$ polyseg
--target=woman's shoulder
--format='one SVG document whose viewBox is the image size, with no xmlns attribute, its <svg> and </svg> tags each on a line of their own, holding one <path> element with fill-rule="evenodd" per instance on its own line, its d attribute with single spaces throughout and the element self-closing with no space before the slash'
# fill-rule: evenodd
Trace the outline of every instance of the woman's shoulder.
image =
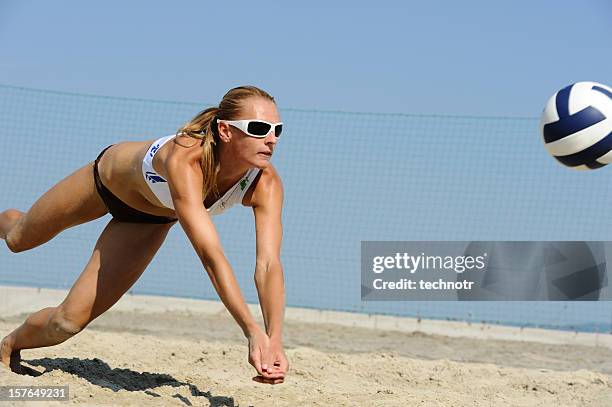
<svg viewBox="0 0 612 407">
<path fill-rule="evenodd" d="M 194 170 L 200 168 L 200 161 L 202 153 L 201 144 L 200 140 L 193 138 L 179 135 L 168 141 L 159 151 L 154 159 L 159 165 L 160 170 L 165 173 L 171 169 L 183 171 L 187 168 Z"/>
<path fill-rule="evenodd" d="M 282 202 L 283 194 L 283 186 L 281 178 L 279 174 L 273 165 L 270 162 L 265 168 L 260 170 L 251 187 L 245 195 L 243 202 L 244 205 L 253 207 L 259 205 L 264 205 L 271 202 L 276 201 Z"/>
<path fill-rule="evenodd" d="M 183 135 L 179 134 L 167 142 L 167 157 L 177 157 L 182 161 L 186 158 L 199 160 L 202 151 L 201 146 L 201 140 Z"/>
</svg>

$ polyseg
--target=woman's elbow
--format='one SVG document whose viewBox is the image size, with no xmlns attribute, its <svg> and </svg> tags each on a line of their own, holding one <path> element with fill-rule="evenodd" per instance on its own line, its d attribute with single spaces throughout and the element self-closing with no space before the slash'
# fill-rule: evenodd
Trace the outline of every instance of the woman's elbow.
<svg viewBox="0 0 612 407">
<path fill-rule="evenodd" d="M 271 272 L 277 271 L 282 273 L 282 266 L 279 258 L 268 258 L 266 259 L 259 259 L 256 261 L 255 272 L 255 281 L 265 276 Z"/>
<path fill-rule="evenodd" d="M 271 268 L 279 267 L 281 266 L 280 259 L 277 257 L 266 257 L 264 258 L 258 258 L 256 261 L 256 271 L 266 271 L 270 269 Z"/>
</svg>

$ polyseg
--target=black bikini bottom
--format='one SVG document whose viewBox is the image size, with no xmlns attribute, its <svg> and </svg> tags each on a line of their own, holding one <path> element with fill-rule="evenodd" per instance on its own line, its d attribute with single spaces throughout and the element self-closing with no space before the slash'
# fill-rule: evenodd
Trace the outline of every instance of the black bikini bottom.
<svg viewBox="0 0 612 407">
<path fill-rule="evenodd" d="M 107 147 L 99 154 L 94 163 L 94 177 L 96 188 L 99 194 L 113 218 L 121 222 L 162 224 L 175 222 L 177 219 L 149 214 L 130 207 L 113 194 L 110 190 L 103 185 L 100 178 L 98 170 L 98 164 L 105 151 L 113 145 Z"/>
</svg>

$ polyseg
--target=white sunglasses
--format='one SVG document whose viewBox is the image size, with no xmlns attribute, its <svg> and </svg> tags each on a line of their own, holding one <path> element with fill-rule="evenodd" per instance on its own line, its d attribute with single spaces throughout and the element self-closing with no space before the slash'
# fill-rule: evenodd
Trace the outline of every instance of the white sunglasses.
<svg viewBox="0 0 612 407">
<path fill-rule="evenodd" d="M 265 138 L 273 130 L 276 137 L 280 136 L 282 132 L 283 124 L 282 122 L 276 123 L 271 123 L 266 121 L 253 119 L 251 120 L 225 120 L 217 119 L 218 122 L 224 122 L 234 127 L 239 129 L 248 135 L 257 138 Z"/>
</svg>

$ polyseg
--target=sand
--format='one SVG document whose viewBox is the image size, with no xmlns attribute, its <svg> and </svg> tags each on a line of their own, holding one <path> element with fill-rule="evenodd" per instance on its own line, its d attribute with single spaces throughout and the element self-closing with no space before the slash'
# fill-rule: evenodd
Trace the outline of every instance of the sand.
<svg viewBox="0 0 612 407">
<path fill-rule="evenodd" d="M 0 385 L 69 385 L 70 401 L 56 404 L 154 406 L 421 406 L 612 406 L 612 343 L 607 335 L 578 335 L 564 332 L 528 331 L 515 328 L 476 327 L 461 323 L 417 321 L 405 318 L 380 319 L 392 323 L 374 329 L 361 322 L 365 316 L 289 309 L 285 329 L 285 346 L 291 369 L 284 384 L 272 386 L 253 382 L 254 370 L 247 362 L 246 341 L 221 304 L 215 302 L 132 296 L 128 296 L 79 335 L 55 347 L 23 351 L 24 364 L 39 373 L 37 377 L 17 375 L 0 368 Z M 5 334 L 23 321 L 25 315 L 18 312 L 20 307 L 29 310 L 53 298 L 43 296 L 25 305 L 18 302 L 36 296 L 30 291 L 16 294 L 11 302 L 4 290 L 0 292 L 0 333 Z M 15 402 L 9 405 L 43 405 L 39 403 Z M 449 335 L 438 334 L 445 325 Z M 164 306 L 177 301 L 181 306 Z M 511 337 L 516 334 L 513 340 L 493 338 Z"/>
</svg>

